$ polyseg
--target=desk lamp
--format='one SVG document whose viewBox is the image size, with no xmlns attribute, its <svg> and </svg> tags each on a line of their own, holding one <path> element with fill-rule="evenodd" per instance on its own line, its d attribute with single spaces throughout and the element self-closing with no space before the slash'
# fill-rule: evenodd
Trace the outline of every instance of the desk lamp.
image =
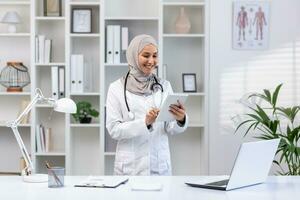
<svg viewBox="0 0 300 200">
<path fill-rule="evenodd" d="M 31 102 L 28 105 L 24 110 L 18 117 L 18 118 L 13 121 L 8 123 L 7 126 L 11 128 L 17 141 L 23 157 L 24 157 L 25 163 L 26 163 L 26 167 L 22 170 L 23 181 L 26 182 L 47 182 L 48 178 L 49 177 L 45 174 L 32 174 L 34 167 L 27 150 L 21 137 L 18 130 L 18 126 L 20 123 L 23 117 L 27 115 L 36 103 L 45 103 L 50 105 L 54 107 L 54 111 L 66 113 L 76 113 L 76 105 L 73 100 L 72 100 L 68 98 L 62 98 L 57 100 L 50 98 L 45 98 L 39 88 L 38 87 L 35 91 L 35 95 Z"/>
</svg>

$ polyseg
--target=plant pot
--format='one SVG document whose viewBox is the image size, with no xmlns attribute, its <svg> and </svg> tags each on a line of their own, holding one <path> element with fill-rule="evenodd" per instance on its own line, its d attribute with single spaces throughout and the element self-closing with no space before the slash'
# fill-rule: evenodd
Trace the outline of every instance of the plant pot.
<svg viewBox="0 0 300 200">
<path fill-rule="evenodd" d="M 80 123 L 85 123 L 83 124 L 91 123 L 92 118 L 90 117 L 87 117 L 80 119 Z"/>
</svg>

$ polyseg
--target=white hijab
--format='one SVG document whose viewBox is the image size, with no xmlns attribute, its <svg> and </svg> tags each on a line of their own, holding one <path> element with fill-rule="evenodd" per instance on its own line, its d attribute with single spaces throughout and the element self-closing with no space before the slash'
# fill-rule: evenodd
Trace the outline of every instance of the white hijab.
<svg viewBox="0 0 300 200">
<path fill-rule="evenodd" d="M 153 37 L 148 35 L 137 35 L 139 36 L 134 37 L 130 43 L 126 52 L 126 56 L 129 67 L 130 72 L 129 73 L 127 81 L 126 89 L 132 93 L 142 96 L 143 95 L 149 95 L 152 93 L 151 88 L 152 84 L 156 82 L 155 81 L 154 76 L 159 81 L 155 74 L 151 74 L 147 77 L 141 70 L 138 61 L 138 56 L 145 46 L 151 44 L 157 47 L 157 43 Z M 124 85 L 125 82 L 125 77 L 127 76 L 123 76 L 121 80 Z"/>
</svg>

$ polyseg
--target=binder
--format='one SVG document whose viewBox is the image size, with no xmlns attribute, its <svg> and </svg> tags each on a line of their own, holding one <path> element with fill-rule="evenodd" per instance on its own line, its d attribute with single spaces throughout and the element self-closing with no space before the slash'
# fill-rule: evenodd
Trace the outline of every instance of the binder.
<svg viewBox="0 0 300 200">
<path fill-rule="evenodd" d="M 76 67 L 77 69 L 76 63 L 77 55 L 71 55 L 71 66 L 70 64 L 71 68 L 70 66 L 71 76 L 71 93 L 76 93 L 77 91 L 77 80 L 76 76 L 77 72 L 75 71 L 77 71 Z"/>
<path fill-rule="evenodd" d="M 106 63 L 111 64 L 114 62 L 113 53 L 114 49 L 113 51 L 114 46 L 113 41 L 114 43 L 114 27 L 113 25 L 109 25 L 107 26 L 106 43 Z"/>
<path fill-rule="evenodd" d="M 84 88 L 83 84 L 84 76 L 84 56 L 82 55 L 77 55 L 76 64 L 76 71 L 77 75 L 76 73 L 77 87 L 77 92 L 82 93 L 83 93 L 84 89 L 82 88 Z"/>
<path fill-rule="evenodd" d="M 59 67 L 58 71 L 59 70 L 58 74 L 59 72 L 59 83 L 58 87 L 59 93 L 59 98 L 61 98 L 65 97 L 65 68 L 63 67 Z"/>
<path fill-rule="evenodd" d="M 120 43 L 121 37 L 120 33 L 121 29 L 120 25 L 114 25 L 114 39 L 113 37 L 114 41 L 113 43 L 114 47 L 113 45 L 114 53 L 113 58 L 114 62 L 112 62 L 117 64 L 120 63 L 120 47 L 121 49 L 120 45 L 121 45 Z"/>
<path fill-rule="evenodd" d="M 52 98 L 56 100 L 58 99 L 58 66 L 52 66 L 51 69 L 51 74 L 52 84 L 51 82 L 52 88 Z"/>
<path fill-rule="evenodd" d="M 122 39 L 121 44 L 122 42 L 121 49 L 122 51 L 126 51 L 128 46 L 128 27 L 122 27 Z"/>
</svg>

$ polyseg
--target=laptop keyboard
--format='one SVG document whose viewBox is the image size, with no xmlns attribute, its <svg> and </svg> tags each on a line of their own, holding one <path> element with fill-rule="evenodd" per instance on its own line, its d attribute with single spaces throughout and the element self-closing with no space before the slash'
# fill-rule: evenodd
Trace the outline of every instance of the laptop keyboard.
<svg viewBox="0 0 300 200">
<path fill-rule="evenodd" d="M 229 180 L 228 178 L 227 180 L 225 180 L 214 182 L 208 183 L 204 185 L 217 186 L 223 186 L 228 184 Z"/>
</svg>

